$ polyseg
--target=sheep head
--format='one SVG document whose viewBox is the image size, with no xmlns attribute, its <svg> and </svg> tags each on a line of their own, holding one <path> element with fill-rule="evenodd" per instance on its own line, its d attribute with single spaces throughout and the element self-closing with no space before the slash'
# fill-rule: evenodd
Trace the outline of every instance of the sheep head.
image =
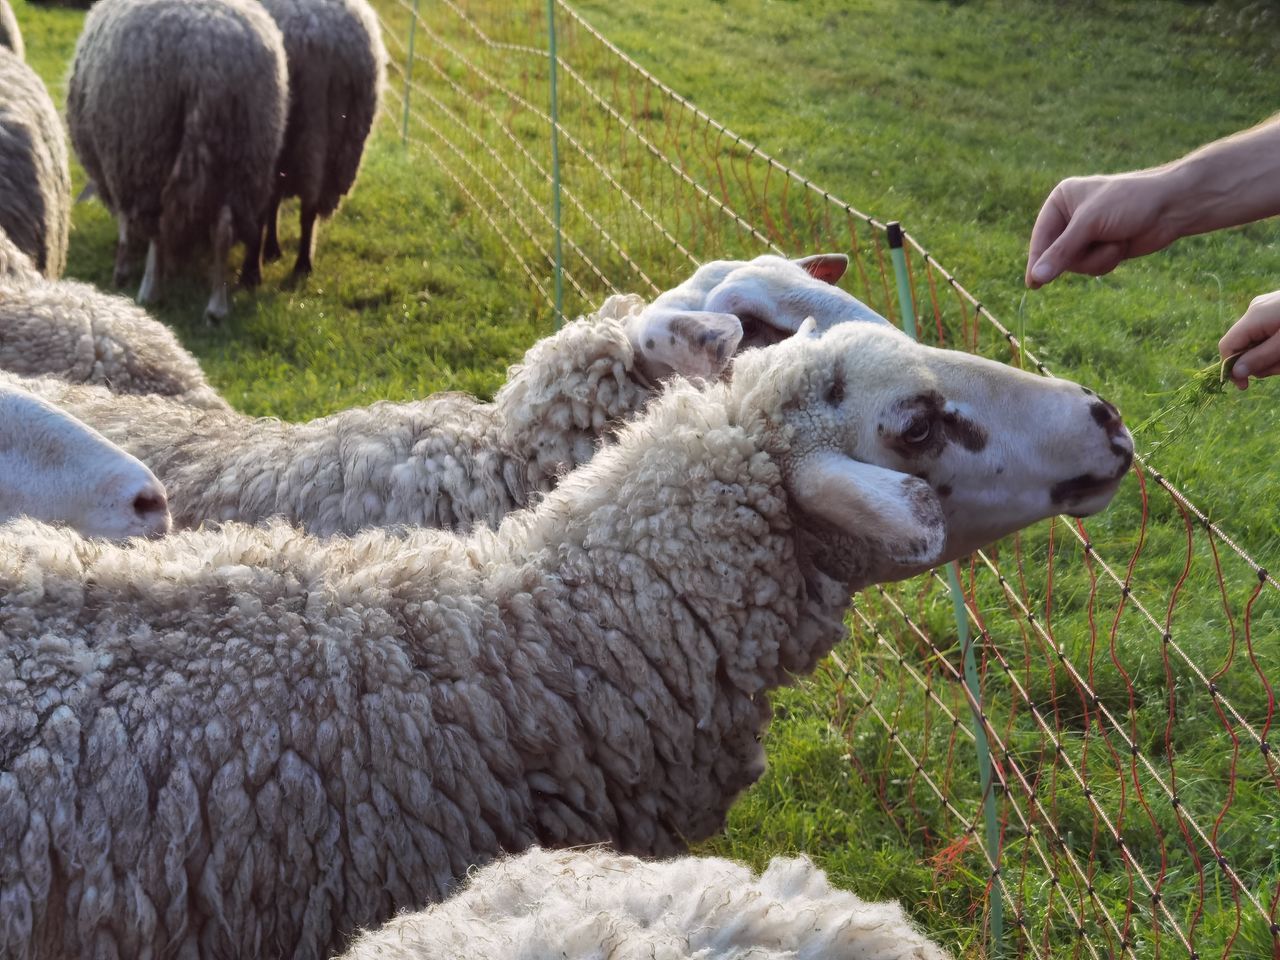
<svg viewBox="0 0 1280 960">
<path fill-rule="evenodd" d="M 1086 517 L 1108 504 L 1132 462 L 1133 443 L 1115 408 L 1071 381 L 1039 377 L 978 356 L 921 345 L 886 325 L 845 324 L 824 332 L 807 321 L 799 335 L 766 350 L 748 351 L 734 362 L 730 395 L 742 423 L 756 423 L 766 438 L 765 446 L 783 467 L 787 489 L 819 569 L 855 585 L 898 579 L 960 556 L 1057 512 Z"/>
</svg>

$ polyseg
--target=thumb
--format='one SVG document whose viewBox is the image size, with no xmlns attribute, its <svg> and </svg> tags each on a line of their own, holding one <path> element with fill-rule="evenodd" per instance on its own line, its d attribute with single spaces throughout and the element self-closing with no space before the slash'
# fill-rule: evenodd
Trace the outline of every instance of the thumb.
<svg viewBox="0 0 1280 960">
<path fill-rule="evenodd" d="M 1092 239 L 1091 233 L 1083 218 L 1073 217 L 1066 225 L 1063 231 L 1043 253 L 1032 267 L 1030 273 L 1031 280 L 1038 286 L 1050 282 L 1075 264 L 1084 250 L 1088 247 Z"/>
</svg>

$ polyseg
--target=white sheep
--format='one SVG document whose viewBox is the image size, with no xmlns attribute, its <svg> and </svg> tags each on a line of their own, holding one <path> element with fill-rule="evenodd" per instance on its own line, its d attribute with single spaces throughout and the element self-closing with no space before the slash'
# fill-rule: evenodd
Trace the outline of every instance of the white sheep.
<svg viewBox="0 0 1280 960">
<path fill-rule="evenodd" d="M 316 539 L 282 523 L 190 531 L 123 549 L 23 520 L 0 529 L 0 956 L 320 957 L 340 948 L 355 931 L 447 896 L 471 866 L 530 847 L 611 843 L 623 852 L 666 856 L 719 830 L 735 797 L 762 774 L 770 690 L 810 670 L 842 636 L 850 593 L 868 584 L 912 575 L 1049 514 L 1096 512 L 1113 496 L 1132 458 L 1132 442 L 1113 410 L 1070 381 L 1042 378 L 968 354 L 932 349 L 878 324 L 841 324 L 819 337 L 811 323 L 796 338 L 737 357 L 731 381 L 702 388 L 676 379 L 620 437 L 533 507 L 465 537 L 434 530 Z"/>
<path fill-rule="evenodd" d="M 21 32 L 14 11 L 7 0 L 0 0 L 0 45 L 8 48 L 20 59 L 25 59 L 25 51 Z"/>
<path fill-rule="evenodd" d="M 285 56 L 280 32 L 261 6 L 252 0 L 113 0 L 92 6 L 76 46 L 68 87 L 67 117 L 73 145 L 101 199 L 117 218 L 119 238 L 114 280 L 121 286 L 130 274 L 135 248 L 147 245 L 146 269 L 137 297 L 142 304 L 157 299 L 163 277 L 190 246 L 205 242 L 212 244 L 211 295 L 205 315 L 216 320 L 229 312 L 225 265 L 231 246 L 239 240 L 246 246 L 241 282 L 250 287 L 260 282 L 262 217 L 268 202 L 286 121 L 288 91 Z"/>
<path fill-rule="evenodd" d="M 284 197 L 299 196 L 301 232 L 294 276 L 311 273 L 316 219 L 330 217 L 355 181 L 367 139 L 377 113 L 384 77 L 386 55 L 376 14 L 365 0 L 260 0 L 281 30 L 287 55 L 290 92 L 289 117 L 277 169 L 274 192 L 266 217 L 265 259 L 274 260 L 282 256 L 277 235 L 278 208 Z"/>
<path fill-rule="evenodd" d="M 40 279 L 41 275 L 28 255 L 12 241 L 4 230 L 0 227 L 0 281 L 7 281 L 24 283 Z"/>
<path fill-rule="evenodd" d="M 61 119 L 42 81 L 19 55 L 0 45 L 0 226 L 15 246 L 29 256 L 38 271 L 51 279 L 60 276 L 65 267 L 70 222 L 71 190 L 67 150 Z"/>
<path fill-rule="evenodd" d="M 806 858 L 775 858 L 759 876 L 744 865 L 718 858 L 689 856 L 663 861 L 646 861 L 598 848 L 558 851 L 534 848 L 518 856 L 501 859 L 471 875 L 462 890 L 423 911 L 396 917 L 382 928 L 361 935 L 340 960 L 628 960 L 947 960 L 947 953 L 921 936 L 896 902 L 869 902 L 831 886 L 824 873 Z"/>
<path fill-rule="evenodd" d="M 164 489 L 149 469 L 79 421 L 0 375 L 0 519 L 26 516 L 53 523 L 65 523 L 86 536 L 117 538 L 158 535 L 168 531 L 170 523 Z"/>
<path fill-rule="evenodd" d="M 749 261 L 719 261 L 703 266 L 688 280 L 647 307 L 637 296 L 613 296 L 597 311 L 532 346 L 490 404 L 454 392 L 408 403 L 380 403 L 301 424 L 193 411 L 159 399 L 112 398 L 97 392 L 33 386 L 148 464 L 166 484 L 176 525 L 189 528 L 207 520 L 255 521 L 277 515 L 320 535 L 398 524 L 463 529 L 479 524 L 495 525 L 509 512 L 551 488 L 563 472 L 590 459 L 604 437 L 642 410 L 662 378 L 673 374 L 714 380 L 738 347 L 766 343 L 795 331 L 803 319 L 793 308 L 798 300 L 826 326 L 869 313 L 854 297 L 808 273 L 818 256 L 794 263 L 776 256 Z M 732 301 L 753 331 L 749 342 L 735 313 L 707 311 L 699 298 Z M 821 256 L 839 269 L 847 261 L 840 255 Z"/>
<path fill-rule="evenodd" d="M 229 406 L 208 383 L 198 362 L 179 342 L 170 329 L 124 297 L 104 293 L 92 285 L 64 280 L 53 282 L 16 282 L 0 278 L 0 369 L 29 376 L 50 375 L 69 382 L 102 385 L 114 393 L 155 394 L 170 396 L 183 403 L 208 409 L 229 410 Z"/>
</svg>

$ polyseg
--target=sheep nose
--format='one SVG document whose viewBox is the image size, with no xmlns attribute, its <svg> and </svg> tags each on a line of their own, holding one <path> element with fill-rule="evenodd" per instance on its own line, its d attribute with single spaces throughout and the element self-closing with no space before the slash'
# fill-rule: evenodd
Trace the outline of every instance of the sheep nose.
<svg viewBox="0 0 1280 960">
<path fill-rule="evenodd" d="M 1090 406 L 1090 414 L 1097 424 L 1104 430 L 1111 441 L 1111 449 L 1118 456 L 1130 458 L 1133 452 L 1132 437 L 1124 426 L 1121 416 L 1117 408 L 1107 401 L 1097 398 Z"/>
<path fill-rule="evenodd" d="M 131 508 L 136 522 L 140 529 L 140 536 L 157 537 L 168 533 L 171 527 L 171 519 L 168 507 L 167 496 L 162 486 L 157 481 L 147 481 L 134 494 L 131 501 Z"/>
</svg>

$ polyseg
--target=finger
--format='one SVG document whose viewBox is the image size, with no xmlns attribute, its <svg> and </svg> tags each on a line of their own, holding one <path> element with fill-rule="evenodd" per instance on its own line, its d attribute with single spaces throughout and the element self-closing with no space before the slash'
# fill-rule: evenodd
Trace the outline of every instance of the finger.
<svg viewBox="0 0 1280 960">
<path fill-rule="evenodd" d="M 1081 216 L 1077 210 L 1067 222 L 1058 237 L 1053 241 L 1030 269 L 1030 280 L 1037 285 L 1042 285 L 1051 281 L 1076 262 L 1093 241 L 1095 232 L 1095 225 L 1092 217 Z"/>
<path fill-rule="evenodd" d="M 1043 280 L 1032 273 L 1041 259 L 1045 251 L 1060 234 L 1068 222 L 1069 216 L 1061 199 L 1061 183 L 1045 201 L 1037 217 L 1032 230 L 1025 276 L 1026 286 L 1035 289 L 1053 277 Z"/>
<path fill-rule="evenodd" d="M 1224 358 L 1240 353 L 1262 342 L 1280 330 L 1280 291 L 1255 297 L 1243 316 L 1223 335 L 1219 342 L 1220 355 Z"/>
<path fill-rule="evenodd" d="M 1119 243 L 1095 243 L 1082 252 L 1079 258 L 1073 263 L 1064 265 L 1064 269 L 1077 273 L 1092 276 L 1101 276 L 1111 272 L 1128 256 L 1126 245 Z"/>
<path fill-rule="evenodd" d="M 1280 336 L 1272 336 L 1261 343 L 1245 351 L 1241 357 L 1236 361 L 1232 371 L 1232 378 L 1237 381 L 1252 376 L 1263 376 L 1262 371 L 1266 371 L 1280 364 Z"/>
</svg>

